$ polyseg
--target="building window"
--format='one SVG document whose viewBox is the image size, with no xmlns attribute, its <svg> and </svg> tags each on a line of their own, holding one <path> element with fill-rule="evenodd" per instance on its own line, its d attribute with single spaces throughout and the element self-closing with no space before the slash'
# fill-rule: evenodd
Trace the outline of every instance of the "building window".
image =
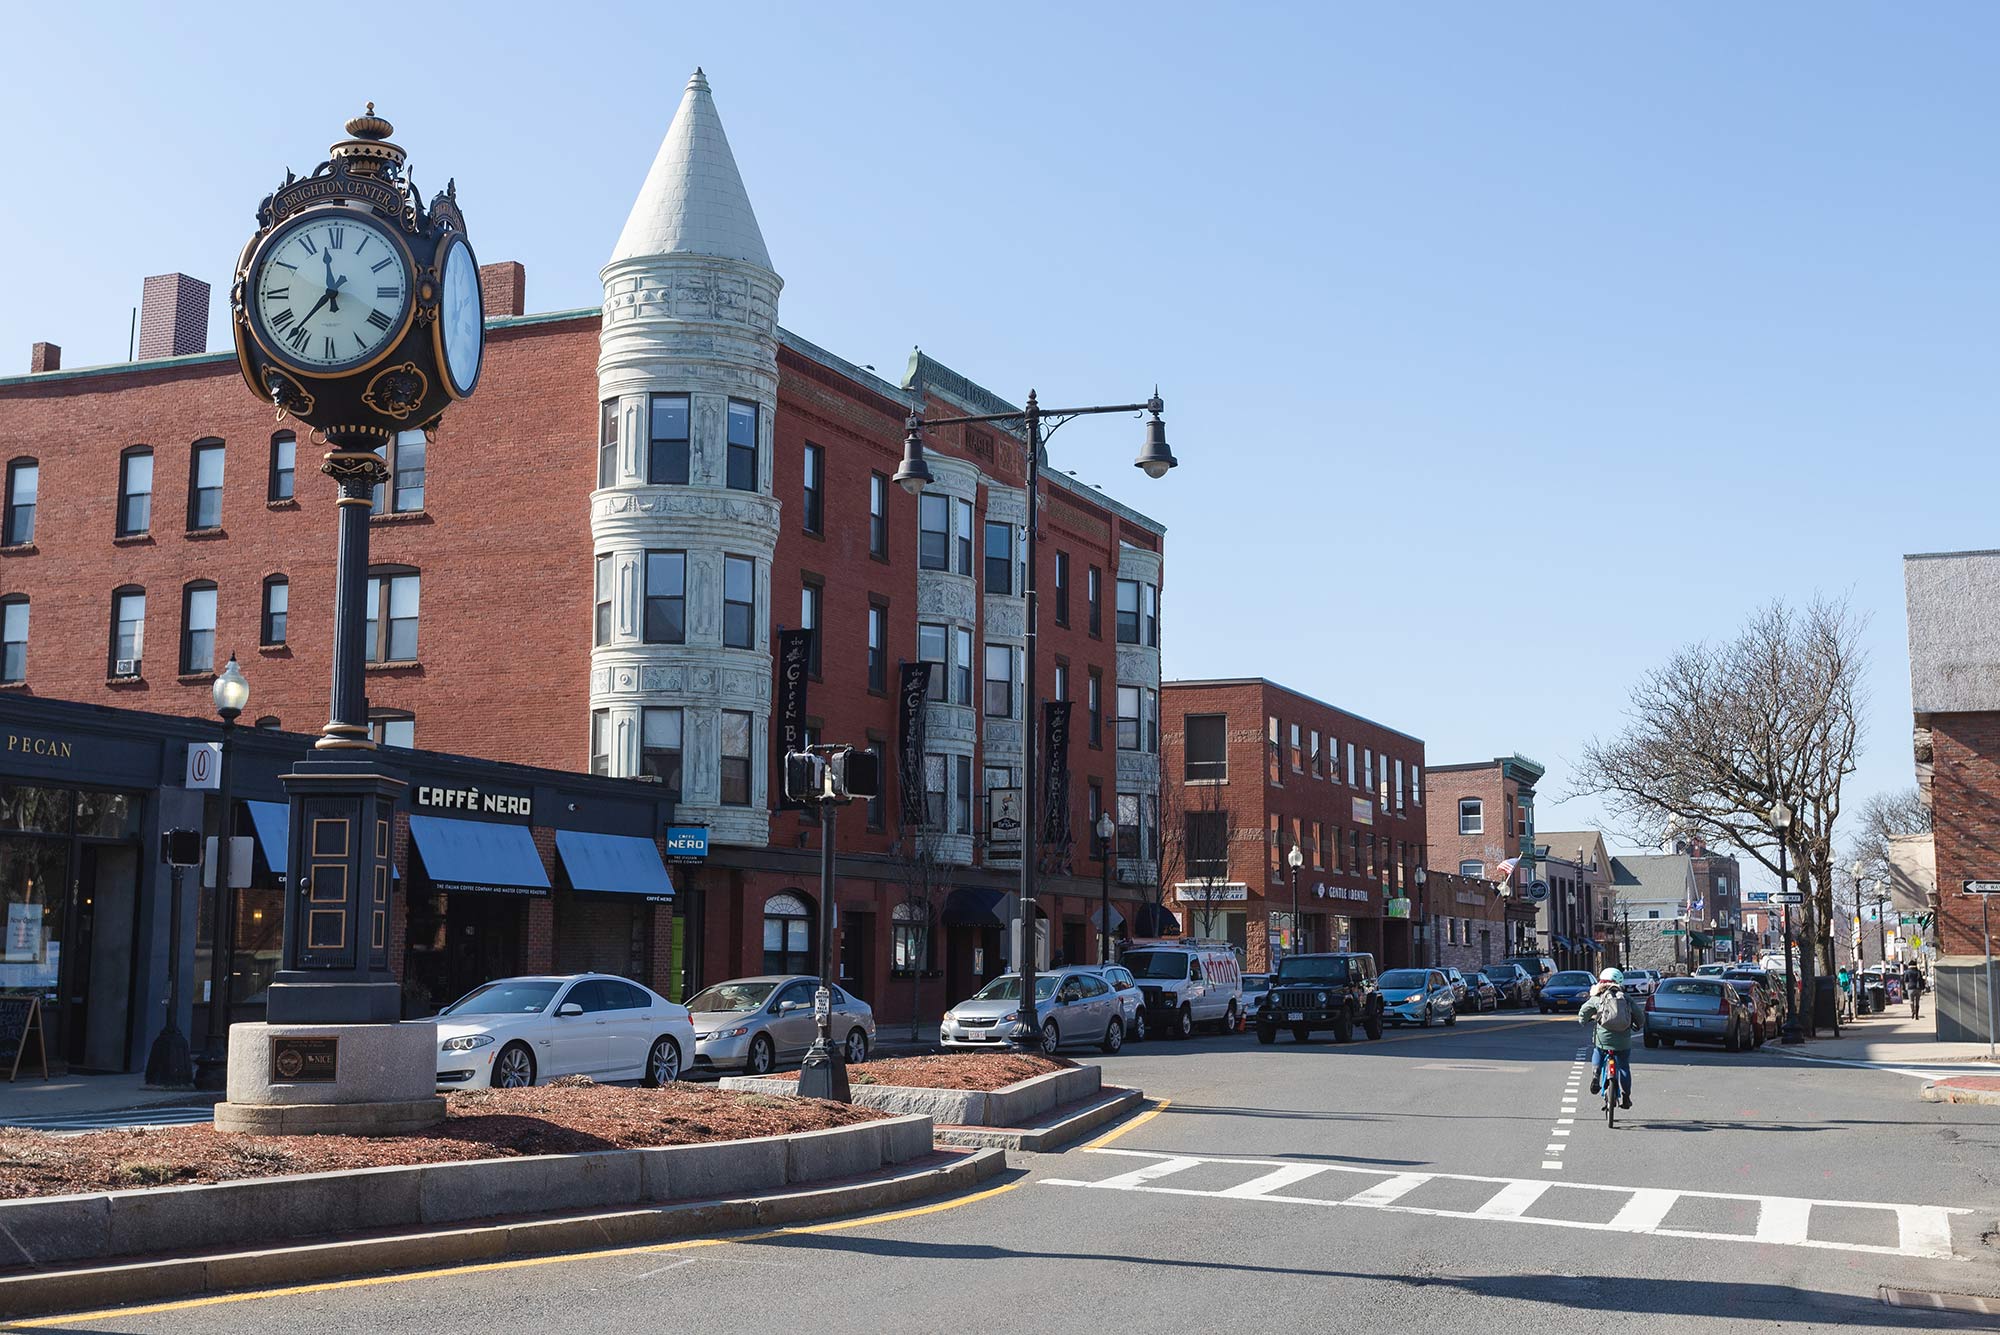
<svg viewBox="0 0 2000 1335">
<path fill-rule="evenodd" d="M 814 680 L 821 680 L 822 672 L 821 634 L 822 622 L 823 588 L 816 583 L 806 583 L 802 585 L 801 596 L 800 628 L 812 632 L 808 645 L 807 674 Z"/>
<path fill-rule="evenodd" d="M 1102 626 L 1102 572 L 1097 566 L 1090 566 L 1087 570 L 1087 582 L 1086 593 L 1088 612 L 1088 634 L 1094 638 L 1101 638 Z"/>
<path fill-rule="evenodd" d="M 872 557 L 886 561 L 888 557 L 887 502 L 889 479 L 878 472 L 870 475 L 869 510 L 869 552 Z"/>
<path fill-rule="evenodd" d="M 641 710 L 641 742 L 640 775 L 657 779 L 665 788 L 678 794 L 682 786 L 683 711 L 679 708 L 649 707 Z"/>
<path fill-rule="evenodd" d="M 970 708 L 973 704 L 973 637 L 969 628 L 953 628 L 952 703 Z"/>
<path fill-rule="evenodd" d="M 610 642 L 612 630 L 613 587 L 615 578 L 614 559 L 610 553 L 596 555 L 594 563 L 594 645 L 602 646 Z"/>
<path fill-rule="evenodd" d="M 758 444 L 758 408 L 755 404 L 732 399 L 728 404 L 726 486 L 730 489 L 752 491 L 759 490 Z"/>
<path fill-rule="evenodd" d="M 379 746 L 414 749 L 414 716 L 406 711 L 381 710 L 370 712 L 369 730 L 371 739 Z"/>
<path fill-rule="evenodd" d="M 1204 881 L 1219 882 L 1228 880 L 1228 812 L 1203 810 L 1186 812 L 1184 820 L 1184 858 L 1189 879 Z"/>
<path fill-rule="evenodd" d="M 822 447 L 808 443 L 803 448 L 803 531 L 812 534 L 824 534 L 824 452 Z"/>
<path fill-rule="evenodd" d="M 1394 782 L 1395 804 L 1396 810 L 1400 812 L 1405 809 L 1404 769 L 1402 759 L 1394 759 Z"/>
<path fill-rule="evenodd" d="M 283 645 L 287 640 L 288 604 L 289 587 L 287 578 L 282 575 L 273 575 L 264 579 L 260 631 L 260 643 L 265 646 Z"/>
<path fill-rule="evenodd" d="M 30 603 L 26 597 L 17 595 L 0 601 L 0 683 L 12 683 L 25 681 L 25 665 L 30 615 Z"/>
<path fill-rule="evenodd" d="M 763 921 L 763 972 L 767 974 L 795 974 L 808 972 L 813 968 L 811 948 L 811 913 L 806 903 L 797 895 L 786 893 L 771 896 L 765 903 Z M 808 987 L 800 999 L 810 1001 L 810 991 Z"/>
<path fill-rule="evenodd" d="M 1346 748 L 1346 762 L 1345 771 L 1346 783 L 1350 786 L 1354 786 L 1356 782 L 1356 745 L 1350 741 Z"/>
<path fill-rule="evenodd" d="M 417 650 L 420 583 L 418 573 L 385 570 L 371 575 L 367 584 L 367 622 L 365 643 L 366 659 L 370 662 L 414 662 L 417 658 Z M 385 620 L 389 629 L 386 638 L 377 633 Z"/>
<path fill-rule="evenodd" d="M 1116 634 L 1118 644 L 1141 644 L 1140 586 L 1137 581 L 1119 580 L 1117 584 L 1117 611 Z"/>
<path fill-rule="evenodd" d="M 686 485 L 690 476 L 690 421 L 689 396 L 685 394 L 655 394 L 650 396 L 647 478 L 650 485 Z"/>
<path fill-rule="evenodd" d="M 192 530 L 217 528 L 221 523 L 223 478 L 225 457 L 223 443 L 214 439 L 197 443 L 193 448 L 191 456 L 187 519 L 187 527 Z"/>
<path fill-rule="evenodd" d="M 0 543 L 10 546 L 33 543 L 38 495 L 39 467 L 37 460 L 30 458 L 16 459 L 9 465 L 6 483 L 4 534 L 0 534 Z"/>
<path fill-rule="evenodd" d="M 1412 805 L 1421 805 L 1421 769 L 1419 765 L 1412 764 L 1410 771 L 1410 798 Z"/>
<path fill-rule="evenodd" d="M 927 699 L 943 703 L 948 699 L 949 683 L 949 664 L 947 656 L 947 628 L 942 624 L 920 623 L 918 629 L 918 660 L 932 665 L 927 688 Z"/>
<path fill-rule="evenodd" d="M 598 475 L 597 484 L 599 488 L 607 488 L 616 484 L 618 472 L 618 461 L 619 405 L 616 399 L 602 402 L 600 406 L 600 440 L 598 458 Z"/>
<path fill-rule="evenodd" d="M 1136 751 L 1142 749 L 1142 732 L 1140 710 L 1140 687 L 1121 685 L 1117 689 L 1117 750 Z"/>
<path fill-rule="evenodd" d="M 926 492 L 919 497 L 919 569 L 942 571 L 949 570 L 950 544 L 949 526 L 950 498 L 943 495 Z"/>
<path fill-rule="evenodd" d="M 720 800 L 723 805 L 748 806 L 751 801 L 752 716 L 749 712 L 723 710 L 720 719 Z"/>
<path fill-rule="evenodd" d="M 1159 634 L 1158 591 L 1152 584 L 1142 584 L 1142 606 L 1144 625 L 1145 644 L 1150 647 L 1158 648 L 1160 644 Z"/>
<path fill-rule="evenodd" d="M 972 501 L 960 497 L 955 501 L 956 517 L 956 569 L 958 574 L 969 577 L 973 576 L 973 541 L 974 511 Z"/>
<path fill-rule="evenodd" d="M 386 513 L 413 513 L 423 511 L 427 449 L 426 435 L 421 429 L 398 432 L 391 442 L 374 451 L 385 460 L 389 478 L 372 489 L 371 516 Z"/>
<path fill-rule="evenodd" d="M 1227 715 L 1188 715 L 1184 722 L 1184 779 L 1188 781 L 1225 781 L 1227 777 Z"/>
<path fill-rule="evenodd" d="M 1519 805 L 1517 832 L 1518 836 L 1525 839 L 1529 835 L 1532 823 L 1532 808 L 1530 804 L 1524 801 Z"/>
<path fill-rule="evenodd" d="M 180 672 L 184 674 L 213 671 L 217 607 L 217 589 L 213 583 L 201 582 L 184 586 Z"/>
<path fill-rule="evenodd" d="M 1054 690 L 1051 698 L 1056 701 L 1066 701 L 1070 698 L 1069 691 L 1069 666 L 1067 661 L 1058 659 L 1054 667 Z"/>
<path fill-rule="evenodd" d="M 927 754 L 924 758 L 925 801 L 924 806 L 926 829 L 943 832 L 946 828 L 948 789 L 948 776 L 947 757 L 936 754 Z"/>
<path fill-rule="evenodd" d="M 678 551 L 647 551 L 645 560 L 643 640 L 648 643 L 685 643 L 686 553 Z"/>
<path fill-rule="evenodd" d="M 1089 717 L 1089 739 L 1091 747 L 1102 748 L 1103 703 L 1102 698 L 1102 676 L 1098 669 L 1090 668 L 1087 685 L 1087 709 Z"/>
<path fill-rule="evenodd" d="M 153 454 L 149 447 L 138 447 L 127 451 L 121 456 L 119 501 L 117 531 L 118 536 L 132 536 L 149 532 L 153 481 Z"/>
<path fill-rule="evenodd" d="M 1089 779 L 1087 790 L 1087 828 L 1090 834 L 1093 848 L 1101 859 L 1108 850 L 1101 847 L 1095 833 L 1097 822 L 1104 809 L 1102 786 L 1097 779 Z"/>
<path fill-rule="evenodd" d="M 928 919 L 927 907 L 919 903 L 903 902 L 895 905 L 892 914 L 892 970 L 905 974 L 920 972 L 930 967 L 930 934 L 926 926 Z"/>
<path fill-rule="evenodd" d="M 723 646 L 749 649 L 755 646 L 755 563 L 753 558 L 725 555 L 723 589 Z"/>
<path fill-rule="evenodd" d="M 1117 796 L 1116 826 L 1117 856 L 1122 859 L 1137 859 L 1144 856 L 1141 834 L 1141 800 L 1140 795 L 1120 792 Z"/>
<path fill-rule="evenodd" d="M 866 751 L 875 758 L 877 771 L 884 781 L 877 784 L 877 793 L 865 801 L 865 817 L 867 828 L 873 830 L 884 829 L 885 791 L 888 786 L 888 774 L 882 763 L 883 739 L 878 735 L 871 733 Z"/>
<path fill-rule="evenodd" d="M 987 717 L 1012 717 L 1014 702 L 1014 650 L 1009 646 L 988 644 L 985 650 L 985 677 L 983 711 Z"/>
<path fill-rule="evenodd" d="M 989 520 L 985 526 L 985 589 L 987 593 L 1009 595 L 1013 594 L 1013 548 L 1014 530 L 1011 524 Z"/>
<path fill-rule="evenodd" d="M 296 440 L 292 432 L 279 432 L 272 436 L 267 498 L 271 503 L 292 500 L 295 494 Z"/>
<path fill-rule="evenodd" d="M 1276 786 L 1282 786 L 1282 764 L 1280 754 L 1280 720 L 1275 716 L 1267 716 L 1266 753 L 1267 783 Z"/>
<path fill-rule="evenodd" d="M 1068 553 L 1058 550 L 1055 559 L 1055 621 L 1057 625 L 1068 626 L 1070 619 L 1070 559 Z"/>
<path fill-rule="evenodd" d="M 590 731 L 590 772 L 595 775 L 608 775 L 610 771 L 611 728 L 609 711 L 601 709 L 592 712 Z"/>
<path fill-rule="evenodd" d="M 867 611 L 867 675 L 868 687 L 872 692 L 886 692 L 886 657 L 887 607 L 871 603 Z"/>
<path fill-rule="evenodd" d="M 973 758 L 968 755 L 955 756 L 956 792 L 954 806 L 956 817 L 956 833 L 969 834 L 973 833 Z"/>
<path fill-rule="evenodd" d="M 146 605 L 144 589 L 134 587 L 115 590 L 113 596 L 112 640 L 108 675 L 112 677 L 137 677 L 142 673 L 143 664 Z"/>
<path fill-rule="evenodd" d="M 1462 798 L 1459 803 L 1459 835 L 1478 835 L 1484 833 L 1483 818 L 1483 802 L 1477 798 Z"/>
<path fill-rule="evenodd" d="M 1371 748 L 1363 748 L 1363 787 L 1373 794 L 1375 789 L 1374 768 L 1374 754 Z"/>
<path fill-rule="evenodd" d="M 1301 724 L 1293 723 L 1290 726 L 1290 759 L 1292 771 L 1296 773 L 1304 772 Z"/>
</svg>

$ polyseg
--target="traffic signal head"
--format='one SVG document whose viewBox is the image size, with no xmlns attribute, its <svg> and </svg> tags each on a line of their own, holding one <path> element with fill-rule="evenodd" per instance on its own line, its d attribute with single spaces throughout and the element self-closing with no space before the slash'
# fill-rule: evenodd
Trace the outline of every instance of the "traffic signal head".
<svg viewBox="0 0 2000 1335">
<path fill-rule="evenodd" d="M 840 799 L 872 799 L 880 796 L 880 757 L 873 751 L 848 748 L 835 754 L 831 761 L 833 795 Z"/>
<path fill-rule="evenodd" d="M 804 752 L 795 752 L 786 754 L 785 761 L 784 792 L 787 799 L 796 802 L 817 802 L 825 796 L 824 781 L 826 762 L 820 755 Z"/>
</svg>

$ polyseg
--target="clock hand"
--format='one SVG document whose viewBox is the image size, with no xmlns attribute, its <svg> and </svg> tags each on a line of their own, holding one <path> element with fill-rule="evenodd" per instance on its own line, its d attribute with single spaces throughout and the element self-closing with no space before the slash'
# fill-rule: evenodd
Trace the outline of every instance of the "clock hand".
<svg viewBox="0 0 2000 1335">
<path fill-rule="evenodd" d="M 337 282 L 331 266 L 331 256 L 330 249 L 322 252 L 322 257 L 325 263 L 326 273 L 326 287 L 330 313 L 339 313 L 338 292 L 340 284 L 344 279 Z"/>
<path fill-rule="evenodd" d="M 299 322 L 300 329 L 323 306 L 327 306 L 333 295 L 330 288 L 308 311 Z"/>
</svg>

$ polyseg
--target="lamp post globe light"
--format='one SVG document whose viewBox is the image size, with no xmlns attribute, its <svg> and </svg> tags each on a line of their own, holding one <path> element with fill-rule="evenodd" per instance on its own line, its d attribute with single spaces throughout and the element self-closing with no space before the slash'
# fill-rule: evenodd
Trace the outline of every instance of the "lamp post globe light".
<svg viewBox="0 0 2000 1335">
<path fill-rule="evenodd" d="M 1300 917 L 1299 877 L 1305 860 L 1301 846 L 1295 841 L 1287 854 L 1287 862 L 1291 876 L 1292 906 L 1289 930 L 1290 934 L 1286 948 L 1288 953 L 1300 953 L 1302 939 Z"/>
<path fill-rule="evenodd" d="M 1016 947 L 1014 954 L 1021 981 L 1018 1035 L 1022 1043 L 1040 1043 L 1042 1036 L 1035 995 L 1036 896 L 1035 885 L 1040 820 L 1036 742 L 1038 614 L 1038 544 L 1041 459 L 1045 437 L 1079 416 L 1134 413 L 1147 414 L 1145 441 L 1134 463 L 1150 478 L 1161 478 L 1178 464 L 1167 443 L 1163 418 L 1164 404 L 1156 389 L 1145 402 L 1056 409 L 1042 408 L 1036 392 L 1030 389 L 1024 409 L 999 413 L 930 419 L 913 412 L 906 420 L 904 456 L 892 480 L 914 497 L 933 481 L 925 456 L 924 430 L 935 427 L 1020 422 L 1025 432 L 1026 511 L 1023 651 L 1022 804 L 1024 813 L 1015 916 Z"/>
<path fill-rule="evenodd" d="M 212 686 L 212 702 L 221 722 L 221 745 L 218 768 L 219 816 L 216 863 L 210 913 L 211 933 L 210 991 L 204 1047 L 194 1060 L 196 1088 L 214 1090 L 225 1088 L 228 1036 L 235 937 L 235 902 L 231 851 L 234 832 L 230 758 L 236 721 L 249 704 L 250 687 L 233 652 Z"/>
<path fill-rule="evenodd" d="M 1101 812 L 1094 829 L 1098 841 L 1101 901 L 1100 910 L 1100 964 L 1110 964 L 1111 960 L 1111 944 L 1113 936 L 1109 895 L 1110 870 L 1116 826 L 1110 812 Z"/>
</svg>

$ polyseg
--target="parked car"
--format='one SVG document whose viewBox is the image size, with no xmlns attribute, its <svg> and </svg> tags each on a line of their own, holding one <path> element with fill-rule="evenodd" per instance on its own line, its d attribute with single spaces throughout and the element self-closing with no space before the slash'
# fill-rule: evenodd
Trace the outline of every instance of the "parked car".
<svg viewBox="0 0 2000 1335">
<path fill-rule="evenodd" d="M 1488 1010 L 1498 1010 L 1500 1003 L 1499 989 L 1483 971 L 1476 970 L 1465 974 L 1466 994 L 1461 1008 L 1476 1014 Z"/>
<path fill-rule="evenodd" d="M 1748 1004 L 1731 984 L 1720 978 L 1673 977 L 1665 979 L 1645 1005 L 1644 1042 L 1646 1047 L 1673 1046 L 1681 1040 L 1719 1043 L 1729 1051 L 1742 1051 L 1752 1036 Z"/>
<path fill-rule="evenodd" d="M 1533 1003 L 1533 979 L 1519 964 L 1504 963 L 1485 966 L 1481 971 L 1494 985 L 1498 993 L 1499 1004 L 1503 1006 L 1525 1006 Z"/>
<path fill-rule="evenodd" d="M 1108 1054 L 1119 1052 L 1125 1039 L 1124 1002 L 1096 968 L 1077 966 L 1056 969 L 1036 975 L 1036 1017 L 1040 1031 L 1039 1050 L 1052 1055 L 1065 1045 L 1092 1044 Z M 941 1041 L 946 1048 L 995 1048 L 1035 1042 L 1020 1020 L 1021 979 L 1019 974 L 1005 974 L 989 982 L 977 994 L 946 1011 L 941 1027 Z"/>
<path fill-rule="evenodd" d="M 1730 966 L 1723 963 L 1705 963 L 1695 967 L 1691 976 L 1700 977 L 1720 977 L 1727 971 Z"/>
<path fill-rule="evenodd" d="M 1744 997 L 1752 1025 L 1751 1046 L 1758 1047 L 1779 1033 L 1783 1017 L 1781 990 L 1774 986 L 1763 971 L 1729 970 L 1722 979 Z"/>
<path fill-rule="evenodd" d="M 1464 975 L 1458 968 L 1446 966 L 1442 970 L 1453 989 L 1455 1007 L 1463 1011 L 1467 990 L 1467 983 Z"/>
<path fill-rule="evenodd" d="M 525 1087 L 566 1075 L 583 1075 L 599 1081 L 640 1080 L 651 1086 L 677 1081 L 698 1043 L 688 1010 L 631 980 L 598 974 L 573 975 L 511 977 L 484 983 L 442 1010 L 438 1017 L 437 1087 L 441 1089 Z"/>
<path fill-rule="evenodd" d="M 1641 998 L 1652 995 L 1661 976 L 1658 970 L 1638 969 L 1623 969 L 1624 985 L 1628 993 Z"/>
<path fill-rule="evenodd" d="M 1254 1018 L 1259 1043 L 1272 1044 L 1280 1027 L 1289 1030 L 1297 1042 L 1306 1042 L 1314 1032 L 1331 1029 L 1340 1043 L 1349 1041 L 1358 1025 L 1371 1040 L 1381 1038 L 1384 1018 L 1384 1000 L 1377 985 L 1374 957 L 1366 953 L 1320 953 L 1289 956 L 1282 961 Z"/>
<path fill-rule="evenodd" d="M 1241 1017 L 1245 1019 L 1255 1016 L 1264 998 L 1268 994 L 1270 974 L 1244 974 L 1242 978 Z"/>
<path fill-rule="evenodd" d="M 1404 968 L 1385 971 L 1378 981 L 1384 1004 L 1385 1017 L 1394 1024 L 1413 1023 L 1426 1028 L 1435 1020 L 1454 1026 L 1457 1018 L 1456 999 L 1448 981 L 1439 969 Z"/>
<path fill-rule="evenodd" d="M 1240 966 L 1234 948 L 1226 942 L 1191 938 L 1139 942 L 1127 947 L 1120 961 L 1132 973 L 1147 1001 L 1150 1029 L 1184 1038 L 1192 1036 L 1198 1025 L 1213 1024 L 1225 1030 L 1235 1029 L 1242 1014 Z"/>
<path fill-rule="evenodd" d="M 1555 961 L 1547 955 L 1525 954 L 1504 957 L 1502 962 L 1518 965 L 1529 978 L 1531 986 L 1527 1002 L 1536 1001 L 1547 978 L 1558 971 Z"/>
<path fill-rule="evenodd" d="M 1545 1015 L 1562 1011 L 1576 1012 L 1589 995 L 1597 979 L 1593 973 L 1579 970 L 1567 970 L 1552 974 L 1543 985 L 1538 1001 L 1539 1010 Z"/>
<path fill-rule="evenodd" d="M 1125 1028 L 1125 1040 L 1129 1042 L 1143 1041 L 1148 1035 L 1146 1009 L 1144 996 L 1130 970 L 1121 965 L 1098 966 L 1096 971 L 1109 984 L 1120 999 Z"/>
<path fill-rule="evenodd" d="M 696 1031 L 695 1068 L 706 1071 L 739 1071 L 752 1075 L 766 1074 L 779 1064 L 801 1059 L 818 1035 L 813 999 L 819 984 L 816 977 L 797 975 L 770 975 L 730 980 L 709 986 L 688 1000 Z M 845 1060 L 851 1064 L 865 1061 L 875 1038 L 875 1022 L 869 1004 L 835 986 L 831 988 L 832 1040 L 841 1045 Z"/>
</svg>

